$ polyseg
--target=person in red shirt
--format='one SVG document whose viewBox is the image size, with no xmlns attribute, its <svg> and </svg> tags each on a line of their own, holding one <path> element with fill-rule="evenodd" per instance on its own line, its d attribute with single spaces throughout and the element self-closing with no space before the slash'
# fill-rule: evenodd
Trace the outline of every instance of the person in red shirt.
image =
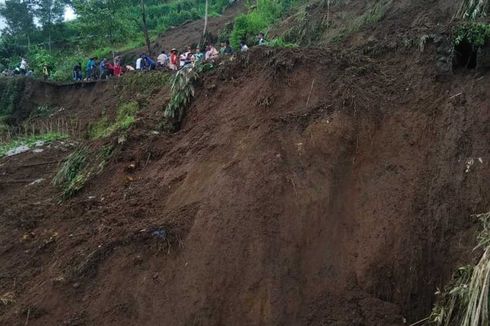
<svg viewBox="0 0 490 326">
<path fill-rule="evenodd" d="M 175 71 L 179 69 L 180 65 L 180 59 L 176 49 L 174 47 L 171 51 L 171 53 L 168 68 Z"/>
<path fill-rule="evenodd" d="M 122 68 L 120 64 L 119 63 L 115 63 L 113 68 L 113 72 L 115 77 L 120 77 L 122 74 Z"/>
</svg>

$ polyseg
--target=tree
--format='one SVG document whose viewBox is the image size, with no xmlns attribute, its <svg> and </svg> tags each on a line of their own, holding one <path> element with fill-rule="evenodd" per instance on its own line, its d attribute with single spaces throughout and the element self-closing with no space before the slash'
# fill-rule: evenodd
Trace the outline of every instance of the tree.
<svg viewBox="0 0 490 326">
<path fill-rule="evenodd" d="M 32 0 L 33 4 L 34 12 L 39 22 L 43 28 L 43 32 L 47 33 L 49 50 L 51 51 L 51 44 L 53 25 L 59 23 L 63 22 L 64 13 L 65 1 L 61 0 Z"/>
<path fill-rule="evenodd" d="M 109 43 L 111 45 L 124 40 L 130 35 L 133 25 L 128 16 L 126 8 L 130 0 L 72 0 L 72 5 L 78 17 L 77 23 L 81 33 L 87 46 L 96 46 Z"/>
<path fill-rule="evenodd" d="M 31 1 L 13 0 L 6 0 L 4 4 L 0 6 L 0 15 L 5 19 L 6 27 L 3 32 L 20 40 L 23 38 L 27 42 L 27 46 L 29 46 L 30 40 L 30 36 L 35 30 L 34 18 Z"/>
<path fill-rule="evenodd" d="M 151 50 L 150 41 L 148 31 L 145 6 L 144 0 L 141 0 L 140 2 L 142 17 L 143 28 L 145 40 L 148 52 L 148 55 L 150 56 L 152 55 Z"/>
<path fill-rule="evenodd" d="M 208 21 L 208 0 L 206 0 L 205 3 L 205 9 L 204 26 L 203 33 L 202 37 L 204 43 L 205 41 L 206 36 Z"/>
</svg>

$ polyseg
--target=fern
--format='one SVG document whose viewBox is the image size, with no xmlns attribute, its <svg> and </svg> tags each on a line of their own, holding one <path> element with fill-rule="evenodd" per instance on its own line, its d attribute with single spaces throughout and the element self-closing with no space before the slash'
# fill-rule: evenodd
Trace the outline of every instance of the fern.
<svg viewBox="0 0 490 326">
<path fill-rule="evenodd" d="M 176 73 L 172 79 L 171 86 L 171 92 L 172 94 L 171 99 L 166 108 L 164 114 L 165 118 L 169 119 L 178 125 L 184 118 L 186 109 L 191 102 L 195 94 L 195 84 L 199 79 L 202 73 L 208 70 L 212 69 L 212 64 L 196 62 L 195 66 L 191 68 L 182 69 Z"/>
</svg>

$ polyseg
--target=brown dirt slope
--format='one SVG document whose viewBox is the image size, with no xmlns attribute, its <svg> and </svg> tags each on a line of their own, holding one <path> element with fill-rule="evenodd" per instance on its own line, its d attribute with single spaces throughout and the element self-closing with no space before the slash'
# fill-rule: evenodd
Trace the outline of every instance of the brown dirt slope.
<svg viewBox="0 0 490 326">
<path fill-rule="evenodd" d="M 338 53 L 325 50 L 284 50 L 258 49 L 231 62 L 224 63 L 202 81 L 181 131 L 172 135 L 153 133 L 167 97 L 165 89 L 152 95 L 125 143 L 119 145 L 107 169 L 72 200 L 62 202 L 49 180 L 56 170 L 56 164 L 35 165 L 60 160 L 67 155 L 66 149 L 56 147 L 39 154 L 24 154 L 0 160 L 0 295 L 11 293 L 15 302 L 0 306 L 0 323 L 7 325 L 35 325 L 403 325 L 403 318 L 413 322 L 429 314 L 435 289 L 444 285 L 456 266 L 468 263 L 473 244 L 475 221 L 469 215 L 488 210 L 490 169 L 488 76 L 465 73 L 440 78 L 436 72 L 434 50 L 421 53 L 403 49 L 375 59 L 355 53 Z M 97 119 L 98 109 L 119 95 L 108 83 L 82 89 L 59 89 L 66 110 Z M 54 99 L 43 91 L 31 97 L 31 101 Z M 45 177 L 45 182 L 29 186 L 26 181 Z"/>
<path fill-rule="evenodd" d="M 146 93 L 124 88 L 121 81 L 59 85 L 28 81 L 13 122 L 21 123 L 40 104 L 63 109 L 39 123 L 76 120 L 79 131 L 74 140 L 96 147 L 111 142 L 116 148 L 102 175 L 95 176 L 75 198 L 60 202 L 60 192 L 50 182 L 60 163 L 73 149 L 73 145 L 57 142 L 40 153 L 26 153 L 0 160 L 0 325 L 399 325 L 418 321 L 430 312 L 436 288 L 442 288 L 457 267 L 471 262 L 477 224 L 472 214 L 488 211 L 490 202 L 490 128 L 489 77 L 484 71 L 457 70 L 452 74 L 441 74 L 438 64 L 444 45 L 427 43 L 424 53 L 419 51 L 420 36 L 436 33 L 443 38 L 457 1 L 435 0 L 432 7 L 420 2 L 378 1 L 385 13 L 377 21 L 352 30 L 352 23 L 371 9 L 374 1 L 344 1 L 331 8 L 332 28 L 304 44 L 325 44 L 342 34 L 337 43 L 351 50 L 307 49 L 257 49 L 222 64 L 202 80 L 181 131 L 170 135 L 156 131 L 169 95 L 167 86 Z M 119 104 L 135 99 L 142 108 L 124 140 L 115 136 L 104 140 L 86 141 L 88 129 L 103 116 L 113 116 Z M 195 21 L 163 36 L 161 46 L 182 46 L 200 36 L 201 24 Z M 314 27 L 325 18 L 325 7 L 310 6 L 308 20 Z M 143 81 L 158 77 L 158 73 L 141 77 Z"/>
</svg>

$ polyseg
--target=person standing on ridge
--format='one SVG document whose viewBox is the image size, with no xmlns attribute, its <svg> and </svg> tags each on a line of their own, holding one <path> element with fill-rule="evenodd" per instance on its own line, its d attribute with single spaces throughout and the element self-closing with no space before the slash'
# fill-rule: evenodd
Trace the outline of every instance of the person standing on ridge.
<svg viewBox="0 0 490 326">
<path fill-rule="evenodd" d="M 219 53 L 215 47 L 211 44 L 210 43 L 207 47 L 207 48 L 205 56 L 205 60 L 213 60 L 219 57 Z"/>
<path fill-rule="evenodd" d="M 19 66 L 20 70 L 20 73 L 23 75 L 25 75 L 27 71 L 28 67 L 28 64 L 25 58 L 21 58 L 21 61 Z"/>
<path fill-rule="evenodd" d="M 140 71 L 141 70 L 143 69 L 143 55 L 144 54 L 140 55 L 136 61 L 136 67 L 135 65 L 136 70 Z"/>
<path fill-rule="evenodd" d="M 179 56 L 176 49 L 174 47 L 171 51 L 171 53 L 169 63 L 169 69 L 170 69 L 174 71 L 178 70 L 180 67 L 180 61 Z"/>
<path fill-rule="evenodd" d="M 157 66 L 160 68 L 162 68 L 166 66 L 167 65 L 168 57 L 165 50 L 162 50 L 161 54 L 157 57 Z"/>
<path fill-rule="evenodd" d="M 100 75 L 100 79 L 107 79 L 107 73 L 106 60 L 104 57 L 100 62 L 99 67 Z"/>
<path fill-rule="evenodd" d="M 90 80 L 92 77 L 92 72 L 94 64 L 94 60 L 93 58 L 89 58 L 89 59 L 86 66 L 86 80 Z"/>
<path fill-rule="evenodd" d="M 203 52 L 202 52 L 200 47 L 198 47 L 200 46 L 196 47 L 195 55 L 194 53 L 195 62 L 199 62 L 203 60 L 204 56 Z"/>
<path fill-rule="evenodd" d="M 73 80 L 76 81 L 81 81 L 82 79 L 82 70 L 81 63 L 79 63 L 75 65 L 73 69 Z"/>
<path fill-rule="evenodd" d="M 50 70 L 48 64 L 44 64 L 43 67 L 42 72 L 44 81 L 45 80 L 47 80 L 50 76 Z"/>
<path fill-rule="evenodd" d="M 229 56 L 233 55 L 233 50 L 230 45 L 230 42 L 227 40 L 225 43 L 225 44 L 222 55 Z"/>
<path fill-rule="evenodd" d="M 246 43 L 244 42 L 246 41 L 240 41 L 240 51 L 243 52 L 247 52 L 249 48 L 248 47 Z"/>
<path fill-rule="evenodd" d="M 258 34 L 257 41 L 259 46 L 262 46 L 267 45 L 267 41 L 265 40 L 265 36 L 263 32 L 261 32 Z"/>
<path fill-rule="evenodd" d="M 154 70 L 156 67 L 155 61 L 152 58 L 145 54 L 143 58 L 144 62 L 144 65 L 147 70 Z"/>
</svg>

